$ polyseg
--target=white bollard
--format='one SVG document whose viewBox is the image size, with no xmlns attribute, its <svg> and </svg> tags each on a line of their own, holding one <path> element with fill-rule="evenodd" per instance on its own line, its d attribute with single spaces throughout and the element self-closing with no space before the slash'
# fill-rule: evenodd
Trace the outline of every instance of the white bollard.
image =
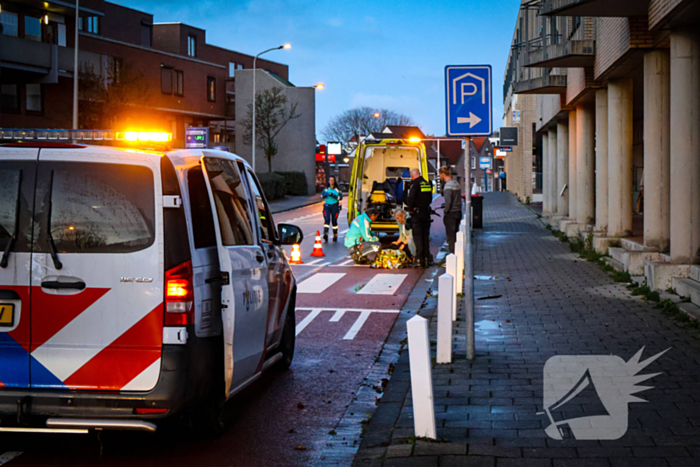
<svg viewBox="0 0 700 467">
<path fill-rule="evenodd" d="M 446 258 L 446 273 L 450 275 L 454 278 L 458 277 L 457 255 L 453 254 L 449 254 Z M 453 287 L 453 292 L 451 295 L 453 303 L 452 310 L 453 308 L 453 320 L 456 320 L 457 316 L 457 306 L 456 293 Z"/>
<path fill-rule="evenodd" d="M 467 231 L 467 221 L 465 216 L 460 222 L 459 231 L 460 232 L 466 233 Z"/>
<path fill-rule="evenodd" d="M 424 317 L 416 316 L 407 321 L 409 359 L 413 408 L 415 436 L 436 439 L 436 430 L 434 406 L 428 326 L 428 322 Z"/>
<path fill-rule="evenodd" d="M 454 294 L 454 278 L 450 274 L 446 273 L 439 277 L 438 282 L 438 312 L 437 335 L 437 358 L 436 360 L 438 364 L 451 363 L 452 351 L 452 322 L 453 312 L 452 308 L 453 302 L 451 298 Z"/>
<path fill-rule="evenodd" d="M 455 293 L 459 294 L 463 293 L 463 282 L 464 274 L 466 269 L 465 264 L 465 245 L 466 237 L 463 232 L 457 232 L 457 240 L 455 244 L 455 253 L 457 257 L 457 270 L 458 274 L 455 278 Z"/>
</svg>

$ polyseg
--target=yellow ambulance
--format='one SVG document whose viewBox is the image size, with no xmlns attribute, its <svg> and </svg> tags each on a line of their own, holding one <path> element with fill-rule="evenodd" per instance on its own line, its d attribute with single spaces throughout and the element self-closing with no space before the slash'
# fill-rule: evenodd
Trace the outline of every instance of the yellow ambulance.
<svg viewBox="0 0 700 467">
<path fill-rule="evenodd" d="M 387 137 L 387 139 L 366 139 L 359 144 L 355 155 L 349 188 L 348 205 L 348 224 L 370 207 L 377 207 L 381 214 L 372 225 L 372 231 L 392 233 L 398 232 L 398 225 L 391 215 L 395 207 L 404 207 L 404 197 L 411 181 L 410 176 L 410 169 L 418 168 L 424 178 L 428 181 L 428 164 L 425 146 L 419 138 L 400 139 Z"/>
</svg>

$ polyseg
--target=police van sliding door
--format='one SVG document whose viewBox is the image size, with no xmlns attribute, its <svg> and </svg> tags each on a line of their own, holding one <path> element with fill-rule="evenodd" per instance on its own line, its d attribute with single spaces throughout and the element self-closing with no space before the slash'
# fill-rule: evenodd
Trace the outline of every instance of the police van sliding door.
<svg viewBox="0 0 700 467">
<path fill-rule="evenodd" d="M 0 148 L 0 388 L 28 388 L 30 383 L 30 293 L 30 272 L 32 260 L 32 224 L 31 220 L 33 213 L 36 165 L 39 149 L 27 148 Z"/>
<path fill-rule="evenodd" d="M 206 156 L 201 159 L 213 212 L 217 213 L 215 227 L 220 268 L 222 275 L 222 316 L 224 335 L 225 390 L 227 395 L 256 375 L 265 348 L 266 326 L 268 314 L 268 285 L 265 273 L 267 265 L 264 253 L 258 241 L 253 214 L 253 208 L 239 169 L 233 161 Z"/>
</svg>

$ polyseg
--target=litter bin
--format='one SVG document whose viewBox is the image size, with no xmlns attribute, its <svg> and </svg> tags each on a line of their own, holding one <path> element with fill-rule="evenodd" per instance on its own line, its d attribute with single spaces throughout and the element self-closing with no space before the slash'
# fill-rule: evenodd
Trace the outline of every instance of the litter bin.
<svg viewBox="0 0 700 467">
<path fill-rule="evenodd" d="M 483 196 L 481 195 L 475 194 L 471 196 L 472 220 L 472 228 L 483 228 Z"/>
</svg>

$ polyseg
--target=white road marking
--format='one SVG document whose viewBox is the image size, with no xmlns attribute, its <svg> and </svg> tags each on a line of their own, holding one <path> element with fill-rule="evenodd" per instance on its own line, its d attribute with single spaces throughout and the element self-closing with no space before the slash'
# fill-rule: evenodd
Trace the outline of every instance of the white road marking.
<svg viewBox="0 0 700 467">
<path fill-rule="evenodd" d="M 366 295 L 394 295 L 408 275 L 406 274 L 377 274 L 359 291 L 356 293 Z"/>
<path fill-rule="evenodd" d="M 330 318 L 329 322 L 339 322 L 342 317 L 345 313 L 345 310 L 339 310 L 334 313 L 334 315 Z"/>
<path fill-rule="evenodd" d="M 296 329 L 295 334 L 297 336 L 321 313 L 322 309 L 311 309 L 311 311 L 300 323 L 296 325 Z"/>
<path fill-rule="evenodd" d="M 345 266 L 350 264 L 354 262 L 353 261 L 352 259 L 348 260 L 347 260 L 339 264 L 338 266 Z"/>
<path fill-rule="evenodd" d="M 324 260 L 322 259 L 324 258 L 321 258 L 305 263 L 307 265 L 313 265 L 318 263 Z"/>
<path fill-rule="evenodd" d="M 0 454 L 0 465 L 3 465 L 7 463 L 21 455 L 24 452 L 16 451 L 9 451 L 2 454 Z"/>
<path fill-rule="evenodd" d="M 298 293 L 319 294 L 323 292 L 347 274 L 345 273 L 317 273 L 300 283 L 297 290 Z"/>
<path fill-rule="evenodd" d="M 381 313 L 398 314 L 401 310 L 386 310 L 364 309 L 340 308 L 309 308 L 297 307 L 296 311 L 307 310 L 311 310 L 310 314 L 305 317 L 296 327 L 296 335 L 298 336 L 301 331 L 323 311 L 333 311 L 334 313 L 328 322 L 338 322 L 346 312 L 351 312 L 360 313 L 349 331 L 344 335 L 343 340 L 353 340 L 359 332 L 371 314 L 376 313 Z"/>
<path fill-rule="evenodd" d="M 369 317 L 372 311 L 365 311 L 360 313 L 360 314 L 350 329 L 343 338 L 343 340 L 353 340 Z"/>
</svg>

